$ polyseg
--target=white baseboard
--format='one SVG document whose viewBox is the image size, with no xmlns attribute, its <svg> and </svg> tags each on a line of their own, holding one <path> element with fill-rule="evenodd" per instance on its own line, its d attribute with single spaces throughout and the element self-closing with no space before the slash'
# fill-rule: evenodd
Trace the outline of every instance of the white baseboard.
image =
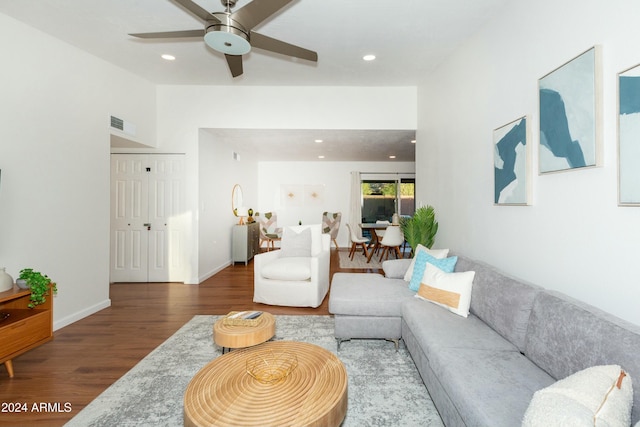
<svg viewBox="0 0 640 427">
<path fill-rule="evenodd" d="M 224 264 L 218 267 L 217 267 L 204 275 L 199 277 L 198 280 L 197 284 L 204 282 L 206 280 L 224 269 L 232 264 L 230 260 Z"/>
<path fill-rule="evenodd" d="M 55 331 L 91 315 L 103 309 L 107 308 L 111 306 L 111 299 L 106 299 L 106 300 L 68 316 L 58 320 L 54 321 L 53 326 L 53 330 Z"/>
</svg>

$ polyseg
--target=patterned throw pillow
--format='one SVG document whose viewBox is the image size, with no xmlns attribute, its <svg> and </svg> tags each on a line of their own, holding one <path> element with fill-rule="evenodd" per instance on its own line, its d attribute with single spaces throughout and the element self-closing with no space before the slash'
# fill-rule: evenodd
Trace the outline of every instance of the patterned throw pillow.
<svg viewBox="0 0 640 427">
<path fill-rule="evenodd" d="M 451 273 L 454 269 L 457 262 L 457 256 L 446 258 L 436 258 L 425 251 L 419 251 L 415 258 L 415 262 L 413 271 L 409 285 L 409 289 L 415 292 L 417 292 L 420 286 L 427 264 L 431 264 L 437 267 L 444 272 Z"/>
<path fill-rule="evenodd" d="M 430 255 L 434 257 L 439 259 L 447 257 L 450 249 L 430 249 L 420 244 L 419 243 L 415 251 L 414 256 L 409 267 L 406 271 L 404 278 L 405 281 L 409 282 L 411 281 L 417 255 L 421 252 L 424 251 Z M 419 278 L 423 277 L 420 274 Z"/>
<path fill-rule="evenodd" d="M 416 297 L 439 305 L 454 313 L 463 317 L 468 317 L 470 304 L 473 281 L 475 275 L 475 271 L 470 271 L 451 273 L 446 273 L 433 265 L 428 263 L 425 270 L 423 278 Z"/>
</svg>

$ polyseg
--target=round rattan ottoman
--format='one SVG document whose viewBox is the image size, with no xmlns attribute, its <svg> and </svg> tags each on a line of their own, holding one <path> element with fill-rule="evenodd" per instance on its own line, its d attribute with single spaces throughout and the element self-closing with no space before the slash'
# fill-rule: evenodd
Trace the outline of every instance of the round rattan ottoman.
<svg viewBox="0 0 640 427">
<path fill-rule="evenodd" d="M 214 342 L 218 345 L 223 348 L 223 353 L 226 348 L 232 349 L 248 347 L 262 343 L 272 338 L 275 334 L 275 318 L 271 313 L 263 312 L 257 320 L 257 324 L 252 326 L 248 325 L 229 325 L 224 323 L 224 318 L 219 319 L 214 323 L 213 332 Z"/>
<path fill-rule="evenodd" d="M 189 383 L 184 396 L 184 426 L 339 426 L 345 417 L 347 408 L 347 374 L 344 365 L 333 353 L 314 344 L 286 341 L 272 341 L 260 345 L 230 352 L 215 359 L 199 371 Z M 271 354 L 286 354 L 295 355 L 297 365 L 286 377 L 274 383 L 263 383 L 247 373 L 248 362 Z"/>
</svg>

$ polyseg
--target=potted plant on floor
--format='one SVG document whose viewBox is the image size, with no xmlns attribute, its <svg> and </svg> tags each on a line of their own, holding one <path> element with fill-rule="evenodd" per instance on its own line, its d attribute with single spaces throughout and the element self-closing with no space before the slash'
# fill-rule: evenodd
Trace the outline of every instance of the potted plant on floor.
<svg viewBox="0 0 640 427">
<path fill-rule="evenodd" d="M 43 274 L 30 268 L 26 268 L 21 271 L 16 283 L 18 286 L 24 289 L 30 289 L 31 291 L 30 303 L 28 305 L 29 308 L 33 308 L 38 305 L 43 304 L 46 300 L 46 295 L 48 295 L 50 288 L 55 295 L 57 292 L 57 284 L 50 279 L 46 274 Z"/>
<path fill-rule="evenodd" d="M 433 246 L 438 227 L 438 223 L 435 219 L 435 209 L 431 206 L 424 206 L 417 209 L 412 217 L 403 217 L 400 221 L 400 225 L 404 234 L 405 239 L 412 249 L 413 254 L 416 250 L 419 243 L 428 248 Z"/>
</svg>

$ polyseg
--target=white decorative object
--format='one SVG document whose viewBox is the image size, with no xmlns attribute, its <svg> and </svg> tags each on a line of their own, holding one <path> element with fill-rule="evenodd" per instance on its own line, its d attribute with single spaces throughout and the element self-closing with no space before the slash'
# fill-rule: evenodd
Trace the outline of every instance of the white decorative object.
<svg viewBox="0 0 640 427">
<path fill-rule="evenodd" d="M 0 268 L 0 292 L 4 292 L 12 289 L 14 284 L 13 279 L 10 275 L 6 272 L 4 267 Z"/>
</svg>

